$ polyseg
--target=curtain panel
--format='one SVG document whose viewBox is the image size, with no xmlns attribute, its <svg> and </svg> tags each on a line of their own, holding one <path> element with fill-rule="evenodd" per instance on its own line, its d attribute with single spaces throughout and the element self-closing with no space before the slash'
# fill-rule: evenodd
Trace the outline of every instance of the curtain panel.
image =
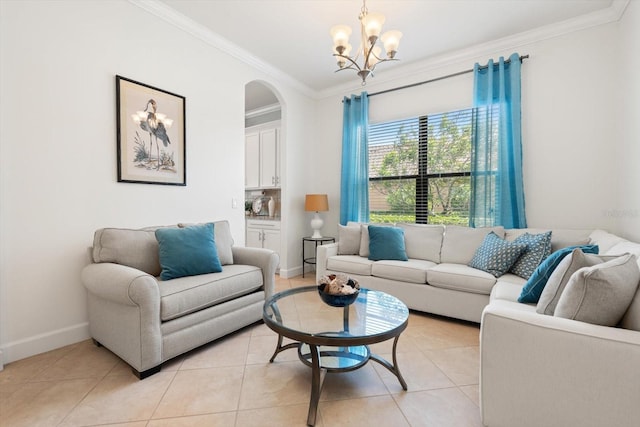
<svg viewBox="0 0 640 427">
<path fill-rule="evenodd" d="M 497 64 L 490 60 L 485 68 L 476 63 L 474 67 L 474 121 L 472 143 L 471 190 L 469 226 L 480 227 L 501 225 L 507 228 L 525 228 L 527 224 L 526 219 L 522 172 L 521 111 L 521 64 L 519 55 L 514 52 L 506 62 L 501 56 Z"/>
<path fill-rule="evenodd" d="M 368 156 L 368 96 L 366 92 L 362 92 L 359 96 L 344 97 L 342 153 L 340 211 L 340 224 L 345 225 L 348 221 L 369 222 L 369 188 L 368 171 L 369 167 Z"/>
</svg>

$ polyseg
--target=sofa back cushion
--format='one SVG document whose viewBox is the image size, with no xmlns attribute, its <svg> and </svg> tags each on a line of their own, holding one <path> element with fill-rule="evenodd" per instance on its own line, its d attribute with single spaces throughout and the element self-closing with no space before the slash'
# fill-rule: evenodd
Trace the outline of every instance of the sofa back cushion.
<svg viewBox="0 0 640 427">
<path fill-rule="evenodd" d="M 440 254 L 445 227 L 441 225 L 435 225 L 400 223 L 396 225 L 404 230 L 405 246 L 407 256 L 411 259 L 418 259 L 431 261 L 436 263 L 440 263 Z"/>
<path fill-rule="evenodd" d="M 630 329 L 640 331 L 640 284 L 631 304 L 621 321 L 620 326 L 626 329 Z M 631 242 L 624 239 L 622 239 L 614 244 L 610 249 L 605 252 L 609 255 L 619 255 L 629 253 L 636 255 L 638 266 L 640 269 L 640 243 Z"/>
<path fill-rule="evenodd" d="M 477 249 L 483 242 L 486 236 L 493 231 L 499 238 L 504 238 L 504 228 L 500 226 L 496 227 L 478 228 L 474 228 L 459 226 L 446 226 L 444 233 L 441 254 L 441 263 L 454 263 L 466 265 L 471 261 Z"/>
<path fill-rule="evenodd" d="M 156 226 L 140 229 L 108 228 L 99 229 L 95 233 L 92 254 L 94 263 L 111 262 L 138 269 L 156 277 L 160 275 L 161 269 L 159 258 L 159 246 L 155 234 L 155 230 L 162 227 Z M 228 221 L 215 221 L 214 226 L 214 236 L 219 259 L 222 265 L 234 264 L 231 249 L 233 242 Z M 186 224 L 179 224 L 179 226 L 186 226 Z"/>
<path fill-rule="evenodd" d="M 514 240 L 519 236 L 525 233 L 534 234 L 538 234 L 552 231 L 551 240 L 551 252 L 554 252 L 559 249 L 570 246 L 588 245 L 591 241 L 590 236 L 593 230 L 579 229 L 554 229 L 532 228 L 527 228 L 523 229 L 505 229 L 505 240 Z"/>
</svg>

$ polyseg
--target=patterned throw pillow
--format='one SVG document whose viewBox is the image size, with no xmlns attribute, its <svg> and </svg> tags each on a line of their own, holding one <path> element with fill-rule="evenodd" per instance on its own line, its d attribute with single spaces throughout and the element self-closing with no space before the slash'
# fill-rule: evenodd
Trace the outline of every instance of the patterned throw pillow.
<svg viewBox="0 0 640 427">
<path fill-rule="evenodd" d="M 482 244 L 476 251 L 468 266 L 485 271 L 497 277 L 501 276 L 508 271 L 526 248 L 526 244 L 513 242 L 502 239 L 493 232 L 491 232 L 485 238 Z"/>
<path fill-rule="evenodd" d="M 510 269 L 509 271 L 525 279 L 529 278 L 544 259 L 550 255 L 551 251 L 551 239 L 552 231 L 539 234 L 532 234 L 526 233 L 517 237 L 513 242 L 526 244 L 526 249 Z"/>
</svg>

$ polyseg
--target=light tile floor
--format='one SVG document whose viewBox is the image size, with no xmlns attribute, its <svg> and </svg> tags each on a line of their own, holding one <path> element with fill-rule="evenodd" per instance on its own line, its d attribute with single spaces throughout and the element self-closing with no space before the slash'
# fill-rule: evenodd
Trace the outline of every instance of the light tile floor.
<svg viewBox="0 0 640 427">
<path fill-rule="evenodd" d="M 6 365 L 0 376 L 0 425 L 4 427 L 23 426 L 110 426 L 133 427 L 192 426 L 223 427 L 305 426 L 310 395 L 311 369 L 299 362 L 294 349 L 280 353 L 273 364 L 268 361 L 276 345 L 277 335 L 263 324 L 256 324 L 168 362 L 159 373 L 139 382 L 128 366 L 106 349 L 96 347 L 88 340 Z M 465 427 L 481 426 L 478 404 L 479 325 L 412 312 L 408 326 L 398 341 L 398 363 L 408 386 L 406 393 L 392 374 L 380 365 L 372 362 L 353 372 L 327 375 L 320 399 L 317 426 L 394 426 Z M 312 284 L 313 278 L 277 278 L 277 290 Z M 392 340 L 372 346 L 372 351 L 390 360 Z"/>
</svg>

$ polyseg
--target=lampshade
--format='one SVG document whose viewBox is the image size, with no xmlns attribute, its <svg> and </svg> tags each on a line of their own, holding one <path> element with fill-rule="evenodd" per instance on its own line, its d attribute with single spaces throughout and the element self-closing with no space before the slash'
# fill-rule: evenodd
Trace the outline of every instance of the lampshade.
<svg viewBox="0 0 640 427">
<path fill-rule="evenodd" d="M 315 211 L 313 212 L 329 211 L 328 198 L 326 194 L 307 194 L 305 200 L 305 211 Z"/>
</svg>

